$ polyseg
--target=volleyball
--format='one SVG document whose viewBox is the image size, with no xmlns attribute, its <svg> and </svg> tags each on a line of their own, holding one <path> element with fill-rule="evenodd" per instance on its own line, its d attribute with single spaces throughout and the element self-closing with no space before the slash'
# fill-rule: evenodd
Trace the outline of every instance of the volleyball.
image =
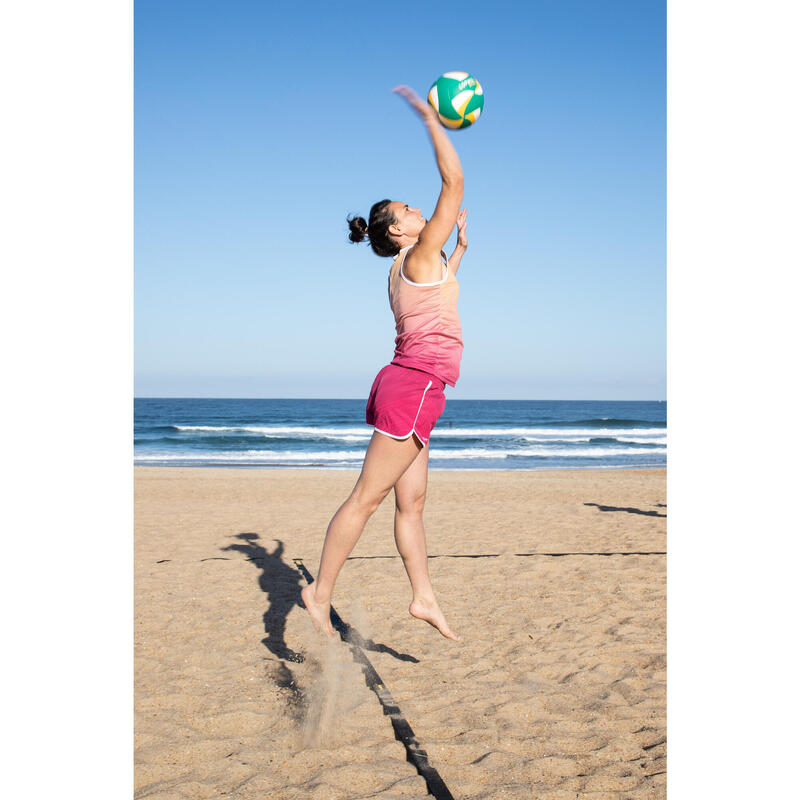
<svg viewBox="0 0 800 800">
<path fill-rule="evenodd" d="M 427 98 L 429 103 L 436 111 L 442 124 L 451 129 L 466 128 L 473 124 L 478 118 L 482 112 L 484 101 L 483 89 L 478 81 L 467 72 L 451 71 L 444 74 L 436 80 L 430 89 Z"/>
</svg>

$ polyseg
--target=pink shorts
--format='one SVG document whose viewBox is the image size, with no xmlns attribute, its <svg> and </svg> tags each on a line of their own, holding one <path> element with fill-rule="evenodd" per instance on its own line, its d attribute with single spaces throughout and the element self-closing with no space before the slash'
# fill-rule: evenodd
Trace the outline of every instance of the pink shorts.
<svg viewBox="0 0 800 800">
<path fill-rule="evenodd" d="M 374 381 L 366 407 L 366 422 L 380 432 L 396 439 L 406 439 L 414 433 L 424 447 L 428 442 L 431 431 L 445 407 L 444 382 L 434 376 L 420 370 L 389 364 L 380 370 Z"/>
</svg>

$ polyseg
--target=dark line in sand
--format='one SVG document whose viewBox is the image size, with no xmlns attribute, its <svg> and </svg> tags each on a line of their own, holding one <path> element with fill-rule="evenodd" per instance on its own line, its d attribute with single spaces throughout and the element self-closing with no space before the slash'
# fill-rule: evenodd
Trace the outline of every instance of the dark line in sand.
<svg viewBox="0 0 800 800">
<path fill-rule="evenodd" d="M 540 552 L 518 553 L 508 554 L 519 557 L 527 557 L 531 556 L 546 557 L 585 556 L 598 556 L 667 555 L 666 551 L 616 551 L 612 552 Z M 429 555 L 428 559 L 441 558 L 496 558 L 504 554 L 492 553 L 490 554 L 447 554 Z M 400 555 L 376 555 L 372 556 L 351 556 L 346 560 L 389 559 L 401 558 Z"/>
<path fill-rule="evenodd" d="M 646 556 L 657 555 L 667 555 L 666 551 L 623 551 L 621 552 L 558 552 L 546 553 L 515 553 L 512 555 L 523 557 L 528 556 L 551 557 L 578 556 L 625 556 L 642 555 Z"/>
<path fill-rule="evenodd" d="M 481 558 L 498 557 L 502 554 L 441 554 L 437 555 L 427 555 L 429 559 L 444 557 L 445 558 Z M 375 555 L 371 556 L 351 556 L 346 560 L 386 559 L 392 559 L 399 558 L 402 556 L 396 555 Z"/>
<path fill-rule="evenodd" d="M 642 515 L 656 517 L 666 518 L 667 515 L 654 511 L 648 511 L 631 507 L 621 507 L 607 506 L 595 503 L 584 503 L 584 506 L 592 506 L 596 507 L 603 512 L 622 512 Z M 660 504 L 655 504 L 659 507 L 667 507 Z"/>
<path fill-rule="evenodd" d="M 436 769 L 430 765 L 426 751 L 422 749 L 411 727 L 403 715 L 388 689 L 364 652 L 364 640 L 354 628 L 343 621 L 332 605 L 330 615 L 333 627 L 338 631 L 343 642 L 350 646 L 354 660 L 361 664 L 367 687 L 375 693 L 382 707 L 384 715 L 389 716 L 394 730 L 395 738 L 404 745 L 408 761 L 415 767 L 419 775 L 425 780 L 429 794 L 438 800 L 455 800 Z M 314 579 L 300 558 L 294 558 L 294 562 L 310 586 Z"/>
<path fill-rule="evenodd" d="M 616 551 L 612 552 L 543 552 L 515 553 L 507 554 L 519 557 L 554 557 L 577 556 L 645 556 L 667 555 L 667 551 Z M 504 554 L 497 553 L 495 554 L 440 554 L 428 555 L 428 559 L 443 558 L 498 558 Z M 374 555 L 370 556 L 351 556 L 346 560 L 392 559 L 401 558 L 401 555 Z M 246 558 L 245 561 L 264 562 L 264 557 Z M 227 558 L 205 558 L 198 560 L 202 562 L 217 560 L 231 560 Z M 170 558 L 154 562 L 158 564 L 171 562 Z"/>
</svg>

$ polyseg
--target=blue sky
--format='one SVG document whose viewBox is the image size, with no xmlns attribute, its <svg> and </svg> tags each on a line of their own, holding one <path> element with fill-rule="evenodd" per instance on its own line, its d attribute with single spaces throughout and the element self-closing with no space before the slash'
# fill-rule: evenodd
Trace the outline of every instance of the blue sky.
<svg viewBox="0 0 800 800">
<path fill-rule="evenodd" d="M 588 399 L 664 399 L 666 395 L 665 227 L 666 223 L 666 14 L 664 2 L 542 2 L 343 6 L 331 3 L 187 2 L 137 0 L 135 7 L 135 389 L 138 396 L 299 397 L 366 397 L 374 375 L 393 355 L 394 327 L 386 295 L 388 261 L 347 242 L 345 217 L 387 197 L 419 205 L 429 217 L 440 188 L 433 155 L 423 127 L 390 88 L 406 82 L 423 95 L 437 76 L 453 68 L 471 72 L 485 87 L 485 111 L 475 127 L 450 133 L 465 170 L 470 245 L 459 272 L 465 347 L 460 380 L 449 398 Z"/>
</svg>

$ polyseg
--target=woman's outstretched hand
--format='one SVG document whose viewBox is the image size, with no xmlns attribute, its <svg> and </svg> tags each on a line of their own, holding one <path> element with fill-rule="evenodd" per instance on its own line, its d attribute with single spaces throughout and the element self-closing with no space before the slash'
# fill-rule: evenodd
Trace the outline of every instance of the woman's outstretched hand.
<svg viewBox="0 0 800 800">
<path fill-rule="evenodd" d="M 458 214 L 456 222 L 458 230 L 457 244 L 462 247 L 466 248 L 468 246 L 468 242 L 466 233 L 467 221 L 466 223 L 467 213 L 467 209 L 463 208 Z"/>
<path fill-rule="evenodd" d="M 409 104 L 426 122 L 439 124 L 438 116 L 432 106 L 420 98 L 413 89 L 405 85 L 394 87 L 392 91 L 403 97 Z"/>
</svg>

